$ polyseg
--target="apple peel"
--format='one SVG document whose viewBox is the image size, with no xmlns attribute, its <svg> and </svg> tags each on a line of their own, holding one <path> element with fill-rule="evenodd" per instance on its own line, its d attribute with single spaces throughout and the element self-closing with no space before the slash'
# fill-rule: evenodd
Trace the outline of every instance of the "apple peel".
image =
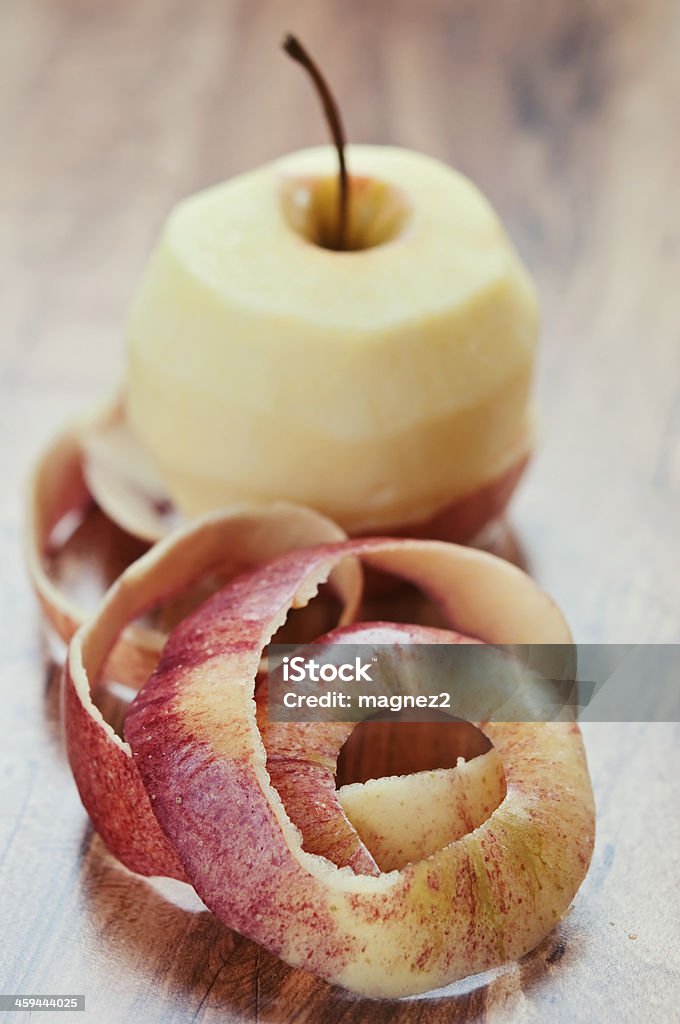
<svg viewBox="0 0 680 1024">
<path fill-rule="evenodd" d="M 46 555 L 54 550 L 53 536 L 56 529 L 68 516 L 81 516 L 93 500 L 84 469 L 83 445 L 88 437 L 108 428 L 118 417 L 118 403 L 114 401 L 75 421 L 58 433 L 41 454 L 28 481 L 26 514 L 25 555 L 30 578 L 42 609 L 49 623 L 64 642 L 68 643 L 77 629 L 88 617 L 88 612 L 55 583 L 47 568 Z M 117 676 L 136 687 L 145 681 L 155 665 L 166 638 L 159 630 L 136 625 L 127 630 L 114 651 L 110 667 Z"/>
<path fill-rule="evenodd" d="M 112 520 L 132 535 L 151 544 L 183 524 L 183 518 L 174 505 L 152 461 L 146 454 L 129 427 L 122 403 L 115 403 L 105 421 L 100 422 L 83 437 L 83 473 L 90 491 L 101 508 Z"/>
<path fill-rule="evenodd" d="M 503 767 L 507 789 L 504 800 L 478 828 L 397 872 L 361 874 L 308 851 L 267 771 L 267 754 L 257 724 L 253 696 L 261 652 L 292 607 L 302 606 L 347 555 L 410 580 L 438 600 L 455 628 L 489 643 L 566 643 L 570 635 L 559 610 L 523 572 L 491 555 L 438 542 L 373 539 L 293 552 L 232 583 L 174 629 L 156 670 L 128 711 L 124 730 L 153 813 L 198 894 L 220 919 L 290 963 L 363 995 L 396 997 L 426 991 L 523 955 L 535 946 L 565 913 L 587 870 L 594 840 L 594 805 L 580 732 L 575 723 L 480 723 L 480 727 L 494 744 Z M 72 647 L 71 672 L 78 666 L 78 647 Z"/>
</svg>

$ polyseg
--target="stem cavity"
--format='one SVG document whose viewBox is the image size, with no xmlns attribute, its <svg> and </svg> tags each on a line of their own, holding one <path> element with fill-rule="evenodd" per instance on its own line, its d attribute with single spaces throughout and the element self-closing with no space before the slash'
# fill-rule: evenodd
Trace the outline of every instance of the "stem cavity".
<svg viewBox="0 0 680 1024">
<path fill-rule="evenodd" d="M 342 251 L 347 248 L 348 209 L 349 203 L 349 182 L 345 158 L 345 134 L 338 105 L 325 79 L 317 65 L 300 41 L 293 35 L 287 34 L 282 45 L 284 51 L 307 71 L 312 80 L 323 107 L 324 113 L 338 157 L 339 171 L 338 205 L 337 224 L 334 249 Z"/>
</svg>

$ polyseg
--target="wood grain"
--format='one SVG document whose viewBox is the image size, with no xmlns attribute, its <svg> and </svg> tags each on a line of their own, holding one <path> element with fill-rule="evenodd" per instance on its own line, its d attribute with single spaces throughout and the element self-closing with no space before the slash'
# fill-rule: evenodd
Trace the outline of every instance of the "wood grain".
<svg viewBox="0 0 680 1024">
<path fill-rule="evenodd" d="M 0 991 L 85 992 L 91 1021 L 298 1021 L 602 1021 L 677 1020 L 680 991 L 680 730 L 677 724 L 594 724 L 585 731 L 599 809 L 595 862 L 570 914 L 540 948 L 521 962 L 427 998 L 380 1005 L 330 989 L 227 931 L 183 889 L 136 879 L 113 862 L 89 828 L 65 762 L 58 721 L 58 682 L 21 563 L 19 488 L 40 445 L 63 420 L 112 389 L 121 372 L 126 305 L 164 214 L 178 196 L 323 137 L 315 99 L 276 47 L 285 28 L 298 31 L 329 68 L 353 140 L 399 143 L 442 157 L 472 176 L 492 199 L 539 283 L 544 309 L 544 344 L 538 386 L 542 415 L 542 447 L 513 506 L 507 540 L 563 607 L 580 641 L 678 641 L 680 462 L 679 174 L 680 7 L 671 0 L 561 0 L 517 3 L 356 0 L 265 2 L 126 0 L 96 5 L 80 0 L 7 0 L 0 10 L 0 109 L 4 143 L 0 227 L 5 262 L 0 317 L 3 440 L 1 448 L 0 538 L 3 573 L 0 790 Z"/>
</svg>

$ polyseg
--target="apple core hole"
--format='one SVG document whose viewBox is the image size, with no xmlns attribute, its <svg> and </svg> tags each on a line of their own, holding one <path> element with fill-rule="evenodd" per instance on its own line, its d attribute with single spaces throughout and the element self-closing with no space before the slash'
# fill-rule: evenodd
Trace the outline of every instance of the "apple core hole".
<svg viewBox="0 0 680 1024">
<path fill-rule="evenodd" d="M 405 195 L 400 189 L 390 183 L 363 176 L 349 175 L 349 190 L 348 220 L 344 252 L 358 252 L 378 247 L 393 241 L 403 233 L 410 218 L 411 210 Z M 282 214 L 289 227 L 305 241 L 324 249 L 337 251 L 338 187 L 338 176 L 286 178 L 281 185 L 280 196 Z"/>
<path fill-rule="evenodd" d="M 337 787 L 387 776 L 406 775 L 424 771 L 455 767 L 460 757 L 469 760 L 489 750 L 493 744 L 476 726 L 467 721 L 455 720 L 442 712 L 441 719 L 424 721 L 402 720 L 395 714 L 388 721 L 371 718 L 358 724 L 343 745 L 338 756 L 336 779 Z"/>
</svg>

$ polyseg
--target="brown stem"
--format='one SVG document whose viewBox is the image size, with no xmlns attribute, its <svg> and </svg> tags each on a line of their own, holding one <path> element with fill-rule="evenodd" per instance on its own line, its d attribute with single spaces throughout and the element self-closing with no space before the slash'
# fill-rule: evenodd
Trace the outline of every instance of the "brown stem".
<svg viewBox="0 0 680 1024">
<path fill-rule="evenodd" d="M 287 34 L 282 45 L 285 52 L 306 69 L 313 81 L 314 85 L 321 100 L 324 112 L 337 153 L 339 165 L 338 214 L 335 247 L 338 250 L 345 250 L 347 243 L 347 225 L 348 219 L 349 185 L 345 157 L 345 135 L 341 117 L 337 103 L 326 81 L 318 67 L 304 47 L 294 35 Z"/>
</svg>

